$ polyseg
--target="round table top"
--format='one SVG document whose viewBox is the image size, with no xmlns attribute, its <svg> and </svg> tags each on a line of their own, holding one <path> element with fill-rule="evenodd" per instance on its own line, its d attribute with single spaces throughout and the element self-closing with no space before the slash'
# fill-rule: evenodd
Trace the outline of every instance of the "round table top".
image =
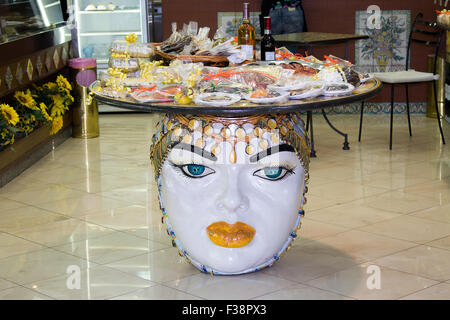
<svg viewBox="0 0 450 320">
<path fill-rule="evenodd" d="M 295 112 L 308 111 L 341 105 L 366 100 L 374 96 L 379 93 L 382 87 L 382 82 L 374 78 L 367 81 L 354 90 L 351 95 L 332 97 L 322 96 L 299 100 L 291 100 L 282 104 L 257 104 L 244 100 L 229 106 L 224 107 L 202 106 L 193 104 L 183 105 L 171 102 L 144 103 L 138 102 L 130 97 L 119 99 L 110 98 L 94 93 L 94 97 L 98 102 L 112 106 L 127 109 L 138 111 L 151 112 L 217 116 L 226 117 L 238 117 L 259 114 L 291 113 Z M 89 86 L 91 90 L 96 85 L 98 85 L 98 80 Z"/>
</svg>

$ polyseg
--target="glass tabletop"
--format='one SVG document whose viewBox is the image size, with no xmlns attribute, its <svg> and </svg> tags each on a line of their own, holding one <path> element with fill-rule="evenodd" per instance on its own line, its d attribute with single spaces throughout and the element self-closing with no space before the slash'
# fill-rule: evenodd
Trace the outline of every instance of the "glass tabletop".
<svg viewBox="0 0 450 320">
<path fill-rule="evenodd" d="M 200 115 L 205 115 L 229 117 L 238 117 L 258 114 L 287 113 L 307 111 L 346 104 L 365 100 L 370 98 L 379 93 L 382 87 L 382 83 L 378 79 L 374 78 L 367 81 L 354 90 L 351 95 L 331 97 L 322 96 L 300 100 L 291 100 L 282 104 L 257 104 L 244 100 L 229 106 L 214 107 L 212 106 L 202 106 L 193 104 L 183 105 L 171 102 L 144 103 L 138 102 L 132 98 L 128 97 L 121 99 L 115 99 L 104 96 L 96 92 L 95 87 L 100 85 L 98 80 L 90 85 L 90 90 L 94 92 L 94 98 L 100 102 L 106 104 L 116 107 L 138 111 Z"/>
</svg>

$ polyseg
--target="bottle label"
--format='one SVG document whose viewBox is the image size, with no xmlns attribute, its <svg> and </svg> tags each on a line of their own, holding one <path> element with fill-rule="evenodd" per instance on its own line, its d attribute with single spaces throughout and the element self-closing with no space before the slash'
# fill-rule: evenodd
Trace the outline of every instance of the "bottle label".
<svg viewBox="0 0 450 320">
<path fill-rule="evenodd" d="M 246 60 L 253 60 L 253 45 L 241 45 L 241 51 L 245 57 Z"/>
<path fill-rule="evenodd" d="M 275 52 L 265 52 L 265 61 L 274 61 L 275 59 Z"/>
</svg>

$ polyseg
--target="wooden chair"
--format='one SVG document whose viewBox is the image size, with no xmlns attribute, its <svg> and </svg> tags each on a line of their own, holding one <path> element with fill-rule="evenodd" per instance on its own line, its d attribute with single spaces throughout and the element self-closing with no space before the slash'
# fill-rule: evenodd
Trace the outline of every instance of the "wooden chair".
<svg viewBox="0 0 450 320">
<path fill-rule="evenodd" d="M 428 82 L 433 81 L 433 86 L 436 112 L 437 114 L 437 120 L 443 144 L 445 144 L 445 140 L 442 128 L 438 107 L 436 89 L 437 82 L 439 76 L 436 72 L 436 65 L 443 31 L 439 29 L 436 23 L 422 20 L 423 15 L 420 12 L 415 18 L 412 24 L 408 42 L 406 62 L 406 71 L 388 72 L 373 74 L 385 84 L 391 84 L 391 98 L 390 121 L 390 138 L 389 149 L 392 150 L 392 137 L 393 123 L 394 101 L 394 91 L 395 85 L 405 85 L 406 95 L 406 106 L 408 121 L 409 133 L 412 137 L 408 90 L 408 85 L 414 83 Z M 426 72 L 419 72 L 409 68 L 410 56 L 410 50 L 412 42 L 435 47 L 434 54 L 434 65 L 432 73 Z M 361 136 L 363 116 L 364 106 L 364 100 L 361 105 L 361 109 L 359 133 L 358 141 L 361 141 Z M 417 38 L 418 33 L 422 36 Z M 435 31 L 430 31 L 431 27 Z M 421 39 L 426 38 L 427 40 Z"/>
</svg>

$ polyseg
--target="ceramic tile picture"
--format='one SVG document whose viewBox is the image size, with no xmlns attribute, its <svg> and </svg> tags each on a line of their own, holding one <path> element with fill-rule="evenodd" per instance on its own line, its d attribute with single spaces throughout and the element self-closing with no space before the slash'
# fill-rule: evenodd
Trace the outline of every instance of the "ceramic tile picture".
<svg viewBox="0 0 450 320">
<path fill-rule="evenodd" d="M 68 59 L 68 55 L 67 51 L 65 47 L 63 47 L 62 51 L 62 55 L 61 57 L 64 64 L 66 64 Z"/>
<path fill-rule="evenodd" d="M 237 36 L 237 31 L 240 25 L 242 24 L 243 14 L 242 12 L 218 12 L 217 16 L 218 18 L 218 28 L 224 26 L 227 37 L 233 37 Z M 255 27 L 255 32 L 257 36 L 261 34 L 260 22 L 259 18 L 260 12 L 250 12 L 250 20 L 251 24 Z"/>
<path fill-rule="evenodd" d="M 32 79 L 33 73 L 33 65 L 30 59 L 28 59 L 26 73 L 27 71 L 28 78 L 31 82 Z"/>
<path fill-rule="evenodd" d="M 410 10 L 381 10 L 380 28 L 369 28 L 367 21 L 371 15 L 365 11 L 355 11 L 355 33 L 368 35 L 369 39 L 357 41 L 355 47 L 355 62 L 361 72 L 384 72 L 405 70 L 408 38 L 410 30 Z"/>
<path fill-rule="evenodd" d="M 5 76 L 5 81 L 8 89 L 11 89 L 12 87 L 12 83 L 14 79 L 11 69 L 9 65 L 6 69 Z"/>
<path fill-rule="evenodd" d="M 48 72 L 51 72 L 52 70 L 52 59 L 51 54 L 49 51 L 46 56 L 45 64 Z"/>
<path fill-rule="evenodd" d="M 60 61 L 60 57 L 58 52 L 59 50 L 59 48 L 56 48 L 53 55 L 53 60 L 56 68 L 58 68 Z"/>
<path fill-rule="evenodd" d="M 39 76 L 41 76 L 43 70 L 43 66 L 41 58 L 41 56 L 38 56 L 36 62 L 37 71 Z"/>
<path fill-rule="evenodd" d="M 16 76 L 16 80 L 17 80 L 19 84 L 22 84 L 23 80 L 23 76 L 24 74 L 23 69 L 21 63 L 18 63 L 15 76 Z"/>
</svg>

